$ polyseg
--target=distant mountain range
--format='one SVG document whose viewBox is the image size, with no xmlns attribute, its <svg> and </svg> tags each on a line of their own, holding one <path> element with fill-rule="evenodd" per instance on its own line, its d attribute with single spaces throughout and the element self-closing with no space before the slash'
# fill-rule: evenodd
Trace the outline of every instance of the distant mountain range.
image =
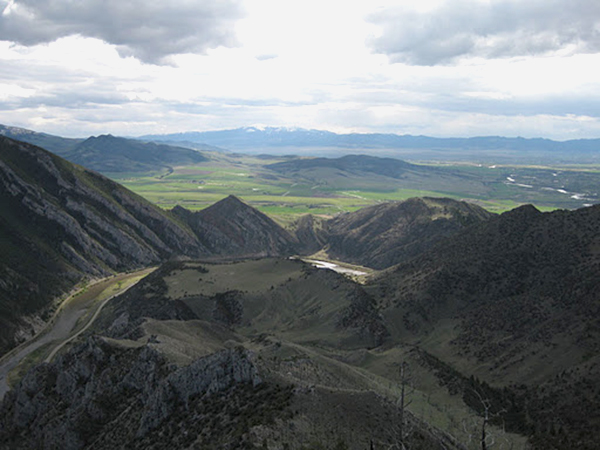
<svg viewBox="0 0 600 450">
<path fill-rule="evenodd" d="M 135 140 L 107 135 L 88 139 L 71 139 L 14 127 L 0 125 L 0 134 L 45 148 L 71 161 L 99 171 L 114 172 L 125 165 L 141 171 L 156 170 L 174 164 L 185 164 L 194 157 L 183 151 L 182 147 L 199 151 L 224 151 L 260 154 L 298 154 L 310 156 L 339 156 L 356 153 L 414 159 L 520 161 L 537 162 L 559 161 L 570 162 L 600 162 L 600 139 L 586 139 L 559 141 L 541 138 L 531 138 L 490 136 L 466 138 L 437 138 L 433 137 L 377 133 L 357 133 L 341 134 L 320 130 L 279 127 L 248 127 L 225 130 L 144 135 Z M 161 148 L 154 145 L 142 146 L 138 141 L 161 143 Z M 110 158 L 99 158 L 100 153 L 107 151 Z"/>
<path fill-rule="evenodd" d="M 528 139 L 519 137 L 514 138 L 493 136 L 465 138 L 439 138 L 420 136 L 374 133 L 361 133 L 339 134 L 327 131 L 295 128 L 267 128 L 248 127 L 235 129 L 200 132 L 190 132 L 160 135 L 145 135 L 140 139 L 158 141 L 204 143 L 235 151 L 252 150 L 262 150 L 271 152 L 277 149 L 294 148 L 331 148 L 360 150 L 366 153 L 375 150 L 427 150 L 473 152 L 513 151 L 519 153 L 530 153 L 549 152 L 553 154 L 560 154 L 592 156 L 600 151 L 600 139 L 581 139 L 562 142 L 539 138 Z"/>
</svg>

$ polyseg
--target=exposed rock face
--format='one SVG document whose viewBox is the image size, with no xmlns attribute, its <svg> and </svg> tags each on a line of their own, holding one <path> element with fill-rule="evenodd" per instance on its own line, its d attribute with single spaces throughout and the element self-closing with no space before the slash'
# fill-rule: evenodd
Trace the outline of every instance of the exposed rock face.
<svg viewBox="0 0 600 450">
<path fill-rule="evenodd" d="M 195 233 L 203 244 L 215 255 L 264 257 L 269 256 L 291 255 L 298 251 L 298 243 L 295 238 L 266 215 L 247 205 L 234 196 L 230 196 L 205 209 L 194 213 L 179 207 L 174 208 L 172 212 L 185 221 Z"/>
<path fill-rule="evenodd" d="M 55 363 L 38 366 L 25 377 L 20 385 L 8 394 L 0 407 L 0 444 L 1 448 L 22 449 L 36 448 L 43 449 L 86 449 L 107 432 L 120 439 L 112 442 L 113 448 L 142 448 L 140 444 L 149 432 L 160 427 L 180 411 L 187 409 L 200 398 L 213 395 L 239 384 L 257 386 L 262 382 L 247 350 L 239 349 L 225 350 L 197 360 L 186 367 L 180 368 L 168 364 L 164 358 L 150 347 L 128 349 L 112 346 L 100 338 L 91 338 L 76 349 L 59 358 Z"/>
<path fill-rule="evenodd" d="M 225 350 L 197 360 L 188 366 L 172 373 L 164 380 L 144 403 L 144 410 L 137 436 L 144 436 L 149 430 L 157 428 L 182 402 L 186 407 L 193 398 L 201 394 L 209 395 L 218 391 L 222 391 L 235 384 L 246 383 L 256 386 L 261 383 L 261 379 L 258 375 L 256 367 L 250 362 L 248 353 L 242 349 Z"/>
</svg>

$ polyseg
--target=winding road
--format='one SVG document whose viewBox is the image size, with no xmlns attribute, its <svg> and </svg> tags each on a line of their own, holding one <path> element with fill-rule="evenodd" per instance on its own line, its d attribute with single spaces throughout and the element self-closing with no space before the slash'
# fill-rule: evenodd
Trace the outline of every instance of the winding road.
<svg viewBox="0 0 600 450">
<path fill-rule="evenodd" d="M 28 363 L 50 362 L 62 348 L 85 332 L 94 322 L 104 307 L 109 301 L 125 292 L 156 268 L 149 268 L 132 273 L 121 274 L 100 280 L 93 283 L 69 296 L 61 305 L 45 327 L 31 339 L 23 343 L 0 358 L 0 401 L 10 389 L 8 378 L 12 371 L 17 370 L 21 364 L 25 364 L 28 357 L 34 359 Z M 101 299 L 106 293 L 111 293 L 107 298 Z"/>
</svg>

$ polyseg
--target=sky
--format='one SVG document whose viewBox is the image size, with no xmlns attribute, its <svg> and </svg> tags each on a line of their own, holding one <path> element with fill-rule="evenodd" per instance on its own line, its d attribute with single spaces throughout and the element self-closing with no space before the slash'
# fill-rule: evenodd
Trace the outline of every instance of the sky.
<svg viewBox="0 0 600 450">
<path fill-rule="evenodd" d="M 82 137 L 109 133 L 123 136 L 213 130 L 253 126 L 296 127 L 339 132 L 374 132 L 451 137 L 495 135 L 551 138 L 558 140 L 600 137 L 600 0 L 168 0 L 0 0 L 0 123 L 68 137 Z"/>
</svg>

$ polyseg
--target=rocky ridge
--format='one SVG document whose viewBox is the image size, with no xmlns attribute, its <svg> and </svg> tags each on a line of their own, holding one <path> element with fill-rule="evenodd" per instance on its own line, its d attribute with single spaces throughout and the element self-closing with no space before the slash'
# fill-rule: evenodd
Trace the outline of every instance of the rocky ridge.
<svg viewBox="0 0 600 450">
<path fill-rule="evenodd" d="M 188 225 L 212 254 L 225 256 L 229 255 L 261 257 L 295 254 L 301 250 L 298 240 L 266 215 L 246 204 L 234 196 L 230 196 L 207 208 L 196 212 L 192 212 L 178 206 L 171 211 Z"/>
<path fill-rule="evenodd" d="M 318 220 L 311 216 L 304 216 L 294 224 L 293 229 L 303 248 L 311 251 L 324 250 L 331 259 L 343 261 L 377 269 L 384 269 L 408 260 L 424 252 L 441 240 L 459 231 L 477 223 L 484 222 L 495 216 L 477 205 L 446 198 L 412 198 L 404 201 L 387 203 L 366 207 L 354 212 L 345 213 L 328 220 Z"/>
</svg>

